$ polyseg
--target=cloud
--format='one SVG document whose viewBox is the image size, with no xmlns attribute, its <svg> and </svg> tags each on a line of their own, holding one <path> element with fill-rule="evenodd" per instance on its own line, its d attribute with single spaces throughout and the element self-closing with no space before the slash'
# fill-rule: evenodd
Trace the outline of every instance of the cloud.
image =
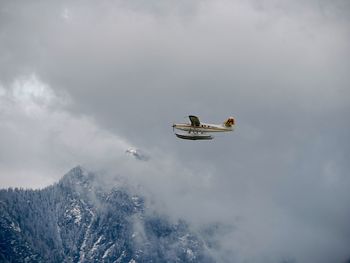
<svg viewBox="0 0 350 263">
<path fill-rule="evenodd" d="M 93 119 L 83 115 L 76 116 L 68 112 L 65 108 L 71 102 L 68 96 L 60 96 L 51 88 L 40 80 L 34 73 L 28 76 L 22 76 L 14 80 L 10 86 L 1 88 L 0 102 L 1 130 L 1 162 L 0 166 L 2 187 L 9 186 L 32 187 L 42 187 L 54 182 L 72 167 L 78 164 L 86 164 L 93 167 L 94 163 L 108 163 L 121 156 L 130 145 L 126 140 L 98 127 Z"/>
<path fill-rule="evenodd" d="M 348 118 L 350 112 L 349 75 L 349 1 L 220 1 L 103 1 L 76 1 L 24 3 L 13 1 L 3 2 L 0 19 L 1 137 L 1 175 L 3 184 L 42 186 L 52 182 L 77 163 L 123 175 L 153 197 L 157 209 L 178 218 L 185 218 L 197 227 L 218 222 L 229 229 L 220 239 L 220 258 L 234 258 L 238 262 L 272 262 L 276 261 L 317 262 L 341 261 L 350 257 L 346 245 L 350 243 L 348 202 L 350 181 L 348 177 L 350 148 L 349 140 L 350 128 Z M 172 135 L 171 124 L 190 114 L 197 114 L 203 121 L 219 123 L 232 114 L 237 120 L 237 128 L 233 134 L 218 135 L 212 142 L 186 142 L 178 140 Z M 147 163 L 125 157 L 125 150 L 134 145 L 150 153 L 152 157 Z"/>
</svg>

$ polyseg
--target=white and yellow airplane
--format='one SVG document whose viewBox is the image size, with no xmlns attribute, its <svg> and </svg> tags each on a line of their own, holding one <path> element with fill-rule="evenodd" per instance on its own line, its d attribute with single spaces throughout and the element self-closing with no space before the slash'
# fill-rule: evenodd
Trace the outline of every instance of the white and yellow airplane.
<svg viewBox="0 0 350 263">
<path fill-rule="evenodd" d="M 214 124 L 202 123 L 200 122 L 198 117 L 196 116 L 190 115 L 189 118 L 191 123 L 187 123 L 173 124 L 173 129 L 176 129 L 180 130 L 188 132 L 186 133 L 188 134 L 183 134 L 175 133 L 175 134 L 178 138 L 190 140 L 209 140 L 214 139 L 212 135 L 205 134 L 207 133 L 216 132 L 226 132 L 233 131 L 235 125 L 235 121 L 233 117 L 229 117 L 223 124 Z"/>
</svg>

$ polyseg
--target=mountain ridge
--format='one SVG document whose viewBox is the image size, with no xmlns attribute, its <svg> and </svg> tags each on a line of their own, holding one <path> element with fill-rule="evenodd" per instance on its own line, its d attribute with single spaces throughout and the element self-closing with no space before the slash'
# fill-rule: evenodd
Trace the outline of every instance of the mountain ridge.
<svg viewBox="0 0 350 263">
<path fill-rule="evenodd" d="M 96 181 L 96 174 L 85 170 L 82 166 L 77 166 L 64 175 L 59 182 L 40 190 L 10 189 L 0 191 L 0 211 L 2 215 L 0 222 L 0 261 L 5 262 L 147 262 L 214 262 L 205 242 L 197 234 L 192 231 L 187 223 L 182 220 L 172 223 L 164 217 L 150 212 L 144 201 L 144 197 L 132 194 L 124 187 L 119 186 L 106 189 Z"/>
</svg>

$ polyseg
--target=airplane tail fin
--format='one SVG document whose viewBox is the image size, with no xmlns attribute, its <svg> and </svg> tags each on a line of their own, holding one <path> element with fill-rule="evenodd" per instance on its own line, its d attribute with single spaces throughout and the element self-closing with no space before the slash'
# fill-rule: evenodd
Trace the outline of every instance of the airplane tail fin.
<svg viewBox="0 0 350 263">
<path fill-rule="evenodd" d="M 231 126 L 235 125 L 235 121 L 233 117 L 229 117 L 224 123 L 224 126 L 227 127 L 233 127 Z"/>
</svg>

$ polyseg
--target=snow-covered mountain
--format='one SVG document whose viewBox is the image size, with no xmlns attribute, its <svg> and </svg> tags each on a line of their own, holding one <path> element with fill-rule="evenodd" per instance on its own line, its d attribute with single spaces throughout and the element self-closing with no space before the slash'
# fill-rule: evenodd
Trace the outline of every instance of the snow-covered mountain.
<svg viewBox="0 0 350 263">
<path fill-rule="evenodd" d="M 128 155 L 132 156 L 138 160 L 143 161 L 148 161 L 150 159 L 149 155 L 144 152 L 143 150 L 135 148 L 130 148 L 128 149 L 127 149 L 125 153 Z"/>
<path fill-rule="evenodd" d="M 123 186 L 107 188 L 99 186 L 96 182 L 96 175 L 85 171 L 80 167 L 75 167 L 56 184 L 40 190 L 9 189 L 0 191 L 0 262 L 153 262 L 214 262 L 209 253 L 205 242 L 195 233 L 191 231 L 187 223 L 183 221 L 172 223 L 165 218 L 149 211 L 142 197 L 132 194 Z"/>
</svg>

